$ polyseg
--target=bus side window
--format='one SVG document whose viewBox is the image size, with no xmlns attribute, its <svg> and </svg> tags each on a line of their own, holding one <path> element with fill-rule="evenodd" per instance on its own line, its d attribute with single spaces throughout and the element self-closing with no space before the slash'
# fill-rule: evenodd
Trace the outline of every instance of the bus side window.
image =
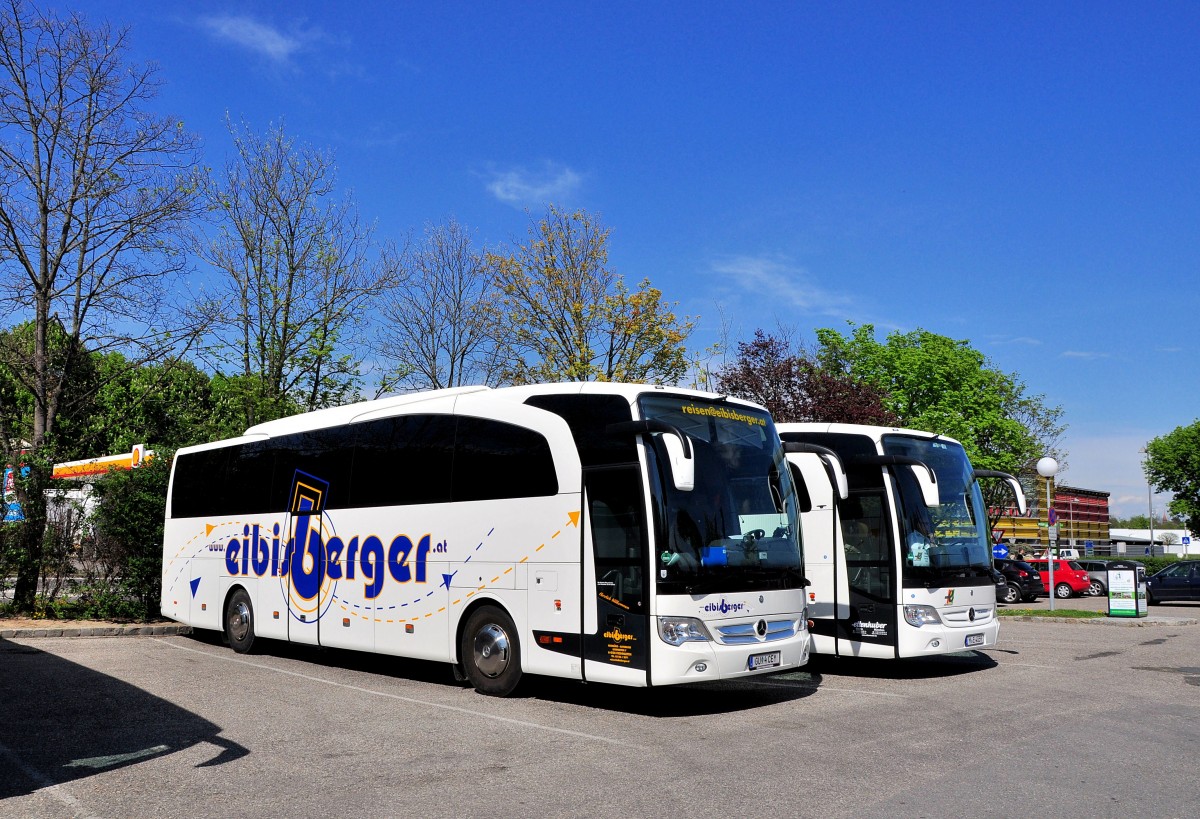
<svg viewBox="0 0 1200 819">
<path fill-rule="evenodd" d="M 555 495 L 558 491 L 558 480 L 549 444 L 541 434 L 527 428 L 488 419 L 460 416 L 455 444 L 451 495 L 454 501 L 471 501 Z"/>
<path fill-rule="evenodd" d="M 406 415 L 374 420 L 359 425 L 354 452 L 349 505 L 356 507 L 372 507 L 447 502 L 451 500 L 451 479 L 457 418 L 450 415 Z"/>
</svg>

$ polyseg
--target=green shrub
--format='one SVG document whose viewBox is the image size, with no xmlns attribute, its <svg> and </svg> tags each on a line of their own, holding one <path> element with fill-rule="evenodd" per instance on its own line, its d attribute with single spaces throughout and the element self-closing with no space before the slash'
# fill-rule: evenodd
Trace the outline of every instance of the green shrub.
<svg viewBox="0 0 1200 819">
<path fill-rule="evenodd" d="M 85 572 L 71 595 L 74 610 L 88 618 L 122 619 L 151 619 L 159 614 L 161 586 L 162 547 L 166 496 L 173 453 L 160 453 L 145 466 L 125 472 L 114 471 L 92 484 L 98 501 L 91 518 L 92 536 L 81 548 Z"/>
</svg>

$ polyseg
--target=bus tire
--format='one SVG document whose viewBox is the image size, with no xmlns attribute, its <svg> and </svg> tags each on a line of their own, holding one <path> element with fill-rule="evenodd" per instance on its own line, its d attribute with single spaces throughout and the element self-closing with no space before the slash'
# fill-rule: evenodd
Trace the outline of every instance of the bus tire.
<svg viewBox="0 0 1200 819">
<path fill-rule="evenodd" d="M 224 622 L 226 639 L 235 652 L 245 654 L 250 652 L 255 641 L 253 609 L 249 595 L 244 589 L 239 588 L 230 595 L 226 607 Z"/>
<path fill-rule="evenodd" d="M 494 696 L 507 696 L 515 690 L 521 679 L 521 656 L 518 636 L 515 625 L 506 612 L 496 606 L 482 606 L 471 614 L 462 633 L 460 648 L 460 657 L 465 674 L 473 687 L 481 693 Z"/>
</svg>

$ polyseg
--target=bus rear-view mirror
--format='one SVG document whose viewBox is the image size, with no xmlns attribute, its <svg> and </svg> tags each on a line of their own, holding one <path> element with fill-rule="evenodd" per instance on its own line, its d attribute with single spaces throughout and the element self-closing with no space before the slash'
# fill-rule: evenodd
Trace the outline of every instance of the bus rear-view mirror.
<svg viewBox="0 0 1200 819">
<path fill-rule="evenodd" d="M 684 442 L 678 434 L 671 432 L 664 432 L 661 437 L 668 456 L 668 461 L 674 488 L 680 491 L 692 491 L 695 486 L 695 462 L 690 453 L 685 450 Z"/>
<path fill-rule="evenodd" d="M 975 469 L 973 474 L 976 479 L 988 477 L 998 478 L 1004 481 L 1010 488 L 1014 496 L 1016 505 L 1020 515 L 1023 516 L 1027 514 L 1027 501 L 1022 487 L 1018 479 L 1014 476 L 1008 473 L 992 470 Z"/>
</svg>

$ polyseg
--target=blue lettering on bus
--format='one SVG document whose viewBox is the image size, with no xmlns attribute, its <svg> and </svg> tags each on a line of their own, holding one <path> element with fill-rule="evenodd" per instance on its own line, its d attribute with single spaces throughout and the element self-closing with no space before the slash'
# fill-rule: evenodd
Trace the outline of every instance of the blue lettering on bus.
<svg viewBox="0 0 1200 819">
<path fill-rule="evenodd" d="M 702 608 L 702 611 L 715 613 L 718 612 L 722 614 L 735 613 L 742 611 L 745 607 L 745 603 L 731 603 L 723 598 L 719 603 L 709 603 Z"/>
<path fill-rule="evenodd" d="M 266 539 L 260 536 L 260 528 L 258 524 L 254 524 L 252 532 L 252 541 L 251 562 L 253 570 L 256 575 L 261 576 L 265 573 L 268 567 L 268 562 L 270 557 L 269 546 Z"/>
<path fill-rule="evenodd" d="M 377 535 L 342 537 L 331 533 L 326 540 L 322 535 L 323 498 L 329 486 L 327 481 L 297 470 L 294 480 L 290 508 L 292 535 L 284 543 L 281 523 L 274 522 L 269 541 L 260 524 L 243 524 L 241 536 L 210 545 L 210 550 L 224 552 L 225 569 L 230 576 L 270 576 L 290 579 L 291 592 L 300 600 L 314 600 L 327 581 L 362 580 L 365 599 L 372 600 L 379 596 L 388 577 L 397 583 L 426 583 L 428 555 L 432 552 L 440 555 L 449 554 L 448 541 L 433 543 L 431 534 L 422 535 L 416 542 L 407 534 L 396 534 L 388 545 Z"/>
<path fill-rule="evenodd" d="M 295 535 L 293 541 L 295 546 L 291 570 L 292 586 L 297 596 L 304 600 L 315 599 L 323 583 L 325 575 L 325 554 L 319 531 L 311 526 L 312 514 L 302 514 L 296 517 Z"/>
<path fill-rule="evenodd" d="M 230 576 L 289 577 L 296 596 L 305 600 L 314 599 L 325 580 L 362 580 L 366 599 L 378 598 L 387 577 L 398 583 L 427 583 L 427 564 L 430 553 L 446 554 L 450 551 L 447 540 L 434 543 L 430 534 L 423 535 L 414 543 L 413 538 L 405 534 L 396 535 L 386 548 L 382 539 L 373 534 L 361 540 L 357 535 L 347 541 L 334 534 L 323 540 L 310 515 L 296 515 L 295 519 L 295 535 L 282 545 L 277 524 L 272 527 L 273 537 L 269 542 L 259 524 L 243 526 L 243 535 L 209 547 L 215 551 L 223 551 L 226 571 Z"/>
<path fill-rule="evenodd" d="M 376 598 L 382 589 L 384 578 L 384 551 L 382 542 L 378 537 L 371 535 L 364 539 L 360 555 L 360 565 L 364 581 L 364 596 L 369 600 Z"/>
<path fill-rule="evenodd" d="M 334 580 L 342 579 L 341 554 L 344 548 L 343 540 L 335 535 L 329 538 L 325 545 L 327 561 L 326 572 L 329 579 Z"/>
</svg>

